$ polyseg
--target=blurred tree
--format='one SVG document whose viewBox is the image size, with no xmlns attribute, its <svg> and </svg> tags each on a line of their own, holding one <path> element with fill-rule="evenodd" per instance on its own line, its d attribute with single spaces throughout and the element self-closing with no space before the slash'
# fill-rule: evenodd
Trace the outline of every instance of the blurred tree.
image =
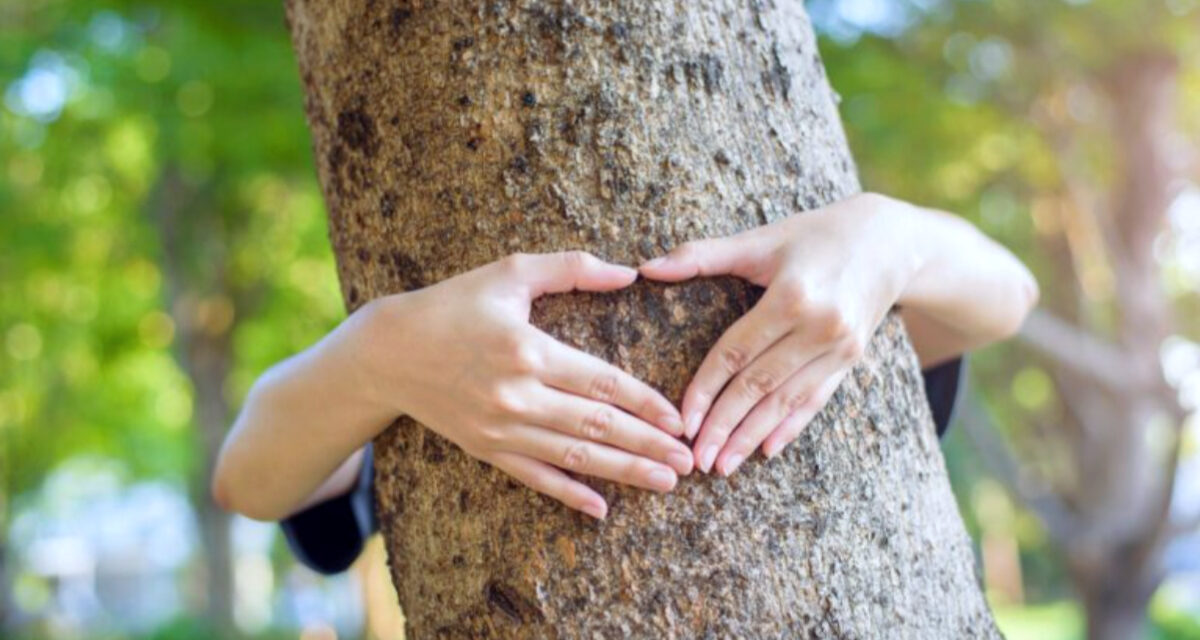
<svg viewBox="0 0 1200 640">
<path fill-rule="evenodd" d="M 131 474 L 161 476 L 186 485 L 199 515 L 206 560 L 203 575 L 209 616 L 225 638 L 234 635 L 228 520 L 208 499 L 208 473 L 237 399 L 261 369 L 307 344 L 332 326 L 340 314 L 320 201 L 314 182 L 295 69 L 278 2 L 97 3 L 48 0 L 0 4 L 0 73 L 8 109 L 0 113 L 0 170 L 0 235 L 6 239 L 0 272 L 21 277 L 3 279 L 0 318 L 7 362 L 0 370 L 0 428 L 11 460 L 2 469 L 9 496 L 25 493 L 56 463 L 81 452 L 123 459 Z"/>
<path fill-rule="evenodd" d="M 1055 2 L 1008 0 L 994 3 L 945 2 L 910 11 L 901 31 L 851 44 L 828 42 L 834 81 L 848 97 L 844 112 L 871 186 L 958 210 L 978 212 L 980 224 L 1027 254 L 1043 284 L 1045 308 L 1029 321 L 1023 336 L 1043 357 L 1043 367 L 1031 368 L 1018 357 L 986 356 L 979 362 L 988 409 L 1019 450 L 1024 468 L 1008 462 L 1006 446 L 969 413 L 966 425 L 1013 490 L 1038 515 L 1066 558 L 1067 570 L 1086 607 L 1091 638 L 1140 638 L 1148 600 L 1162 579 L 1164 548 L 1186 523 L 1173 522 L 1170 511 L 1186 413 L 1164 375 L 1160 356 L 1170 335 L 1200 331 L 1194 322 L 1180 326 L 1175 309 L 1195 298 L 1195 290 L 1168 291 L 1162 243 L 1168 206 L 1194 175 L 1194 147 L 1184 143 L 1183 128 L 1196 125 L 1181 117 L 1180 77 L 1197 73 L 1197 2 Z M 1029 216 L 1018 216 L 1021 201 L 1029 202 Z M 825 2 L 825 10 L 838 15 L 837 3 Z"/>
</svg>

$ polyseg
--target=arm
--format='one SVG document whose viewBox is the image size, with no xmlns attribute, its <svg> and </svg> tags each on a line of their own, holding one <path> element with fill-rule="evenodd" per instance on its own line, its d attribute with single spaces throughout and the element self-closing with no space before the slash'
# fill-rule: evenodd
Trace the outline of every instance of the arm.
<svg viewBox="0 0 1200 640">
<path fill-rule="evenodd" d="M 688 437 L 696 436 L 694 447 L 698 467 L 707 473 L 714 466 L 727 476 L 761 444 L 766 456 L 775 456 L 820 411 L 862 352 L 889 308 L 898 303 L 923 366 L 947 360 L 965 350 L 1007 336 L 1016 330 L 1038 297 L 1035 281 L 1015 257 L 963 220 L 878 195 L 865 194 L 730 237 L 690 242 L 640 267 L 646 277 L 667 281 L 725 274 L 740 276 L 767 289 L 759 304 L 728 329 L 705 358 L 685 394 L 682 408 Z"/>
<path fill-rule="evenodd" d="M 255 382 L 222 448 L 213 479 L 213 497 L 221 507 L 258 519 L 275 520 L 351 490 L 361 464 L 361 448 L 393 420 L 392 408 L 372 388 L 363 357 L 365 334 L 373 321 L 371 309 L 362 308 L 310 348 L 272 367 Z"/>
<path fill-rule="evenodd" d="M 461 447 L 468 454 L 489 463 L 536 490 L 596 517 L 603 517 L 608 506 L 597 492 L 566 474 L 563 469 L 659 491 L 669 491 L 692 466 L 690 450 L 670 435 L 682 433 L 682 423 L 675 408 L 658 393 L 613 365 L 563 345 L 529 324 L 530 302 L 541 295 L 572 290 L 609 291 L 629 285 L 636 277 L 634 270 L 609 264 L 587 254 L 571 252 L 545 255 L 521 255 L 488 265 L 422 290 L 382 298 L 365 305 L 313 347 L 269 370 L 254 386 L 223 447 L 213 479 L 213 495 L 219 504 L 254 518 L 274 520 L 349 489 L 354 483 L 358 451 L 398 416 L 406 414 Z"/>
<path fill-rule="evenodd" d="M 966 220 L 943 212 L 918 207 L 895 200 L 881 200 L 881 207 L 897 219 L 908 244 L 916 249 L 918 266 L 897 298 L 902 317 L 922 366 L 927 368 L 970 350 L 1015 334 L 1039 295 L 1037 283 L 1024 265 L 1006 249 L 982 233 Z"/>
</svg>

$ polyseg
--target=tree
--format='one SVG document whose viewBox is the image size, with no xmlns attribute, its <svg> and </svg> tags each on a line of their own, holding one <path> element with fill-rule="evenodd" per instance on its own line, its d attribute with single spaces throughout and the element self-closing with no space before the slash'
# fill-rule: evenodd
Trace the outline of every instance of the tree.
<svg viewBox="0 0 1200 640">
<path fill-rule="evenodd" d="M 634 263 L 689 239 L 731 233 L 850 195 L 860 189 L 807 17 L 799 0 L 770 3 L 701 2 L 444 3 L 288 0 L 286 14 L 297 52 L 344 297 L 350 310 L 377 296 L 421 287 L 510 253 L 585 248 L 617 262 Z M 407 419 L 400 419 L 376 442 L 377 502 L 393 574 L 412 637 L 998 637 L 976 581 L 969 543 L 956 510 L 920 386 L 915 358 L 896 316 L 884 321 L 864 359 L 803 437 L 774 463 L 750 463 L 736 478 L 688 477 L 671 495 L 659 496 L 606 484 L 599 487 L 613 508 L 607 521 L 594 523 L 526 490 Z M 615 362 L 676 398 L 718 334 L 753 304 L 760 291 L 725 277 L 673 286 L 641 282 L 615 295 L 570 294 L 538 302 L 533 321 L 562 340 Z"/>
<path fill-rule="evenodd" d="M 1009 350 L 1000 364 L 975 356 L 975 375 L 991 383 L 978 385 L 986 411 L 965 410 L 963 425 L 998 475 L 1041 522 L 1086 612 L 1089 638 L 1137 638 L 1146 633 L 1147 604 L 1168 573 L 1168 546 L 1194 532 L 1196 522 L 1184 517 L 1186 493 L 1175 490 L 1179 468 L 1188 463 L 1187 422 L 1195 407 L 1185 407 L 1183 374 L 1165 375 L 1166 365 L 1196 336 L 1196 285 L 1186 281 L 1168 212 L 1181 191 L 1196 181 L 1194 99 L 1187 90 L 1196 78 L 1200 8 L 1193 3 L 1103 1 L 1088 6 L 1020 0 L 1006 3 L 950 2 L 891 43 L 875 38 L 846 49 L 842 63 L 865 71 L 841 75 L 853 100 L 847 126 L 876 152 L 885 148 L 900 156 L 877 158 L 870 176 L 889 191 L 963 212 L 978 207 L 1009 246 L 1024 247 L 1042 285 L 1044 304 L 1023 327 L 1022 338 L 1034 353 Z M 1022 201 L 1032 203 L 1029 217 L 1015 215 Z M 1041 388 L 1013 402 L 1013 390 Z"/>
<path fill-rule="evenodd" d="M 0 237 L 6 238 L 0 272 L 14 275 L 0 282 L 0 332 L 4 337 L 0 379 L 0 633 L 47 635 L 37 614 L 16 606 L 10 584 L 27 567 L 8 538 L 11 511 L 22 508 L 53 468 L 78 455 L 116 460 L 123 477 L 132 481 L 153 478 L 186 488 L 198 518 L 201 553 L 185 576 L 187 607 L 220 637 L 235 637 L 233 564 L 228 515 L 211 503 L 209 471 L 231 417 L 229 404 L 268 365 L 312 342 L 337 322 L 336 283 L 321 271 L 331 260 L 298 107 L 301 97 L 279 3 L 182 2 L 152 7 L 136 0 L 100 3 L 54 0 L 36 5 L 7 4 L 0 9 L 0 39 L 7 45 L 0 59 L 0 82 L 12 96 L 0 110 L 0 204 L 9 215 L 0 217 Z M 28 77 L 66 83 L 61 100 L 26 103 L 17 93 Z"/>
</svg>

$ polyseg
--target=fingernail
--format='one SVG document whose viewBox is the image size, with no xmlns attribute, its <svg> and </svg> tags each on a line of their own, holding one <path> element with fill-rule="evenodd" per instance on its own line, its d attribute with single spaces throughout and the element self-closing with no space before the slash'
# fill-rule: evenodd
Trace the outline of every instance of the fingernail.
<svg viewBox="0 0 1200 640">
<path fill-rule="evenodd" d="M 740 465 L 744 461 L 744 456 L 736 453 L 729 456 L 726 461 L 724 473 L 723 475 L 727 477 L 733 473 Z"/>
<path fill-rule="evenodd" d="M 711 469 L 718 451 L 718 447 L 714 444 L 710 444 L 702 451 L 700 467 L 707 474 Z"/>
<path fill-rule="evenodd" d="M 687 475 L 691 471 L 693 464 L 693 459 L 690 453 L 675 451 L 668 454 L 667 458 L 670 465 L 681 475 Z"/>
<path fill-rule="evenodd" d="M 617 269 L 622 272 L 622 274 L 628 277 L 636 277 L 638 273 L 637 269 L 624 265 L 612 265 Z"/>
<path fill-rule="evenodd" d="M 694 439 L 700 427 L 702 415 L 699 411 L 693 411 L 688 417 L 686 429 L 686 435 L 689 440 Z"/>
<path fill-rule="evenodd" d="M 665 469 L 654 469 L 648 476 L 649 484 L 654 488 L 660 491 L 669 491 L 675 486 L 676 480 L 676 474 L 669 470 Z"/>
<path fill-rule="evenodd" d="M 604 505 L 595 503 L 589 503 L 582 506 L 581 510 L 587 514 L 597 519 L 604 519 L 605 515 L 605 510 Z"/>
<path fill-rule="evenodd" d="M 768 459 L 773 458 L 780 453 L 784 444 L 776 442 L 771 444 L 766 447 L 765 454 Z"/>
<path fill-rule="evenodd" d="M 683 434 L 683 425 L 681 420 L 677 417 L 671 414 L 665 414 L 660 419 L 660 424 L 667 429 L 668 433 L 677 436 Z"/>
<path fill-rule="evenodd" d="M 661 256 L 646 262 L 642 264 L 642 267 L 649 268 L 653 268 L 663 265 L 667 260 L 667 256 Z"/>
</svg>

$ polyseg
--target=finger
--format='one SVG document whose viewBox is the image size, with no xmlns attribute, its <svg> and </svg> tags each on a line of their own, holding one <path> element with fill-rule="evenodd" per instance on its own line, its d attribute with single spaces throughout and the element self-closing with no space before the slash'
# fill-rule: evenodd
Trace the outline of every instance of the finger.
<svg viewBox="0 0 1200 640">
<path fill-rule="evenodd" d="M 531 425 L 519 425 L 508 430 L 505 440 L 510 451 L 531 457 L 571 472 L 597 477 L 629 485 L 662 492 L 670 491 L 676 485 L 677 475 L 671 467 L 613 447 L 560 433 L 556 431 Z"/>
<path fill-rule="evenodd" d="M 497 263 L 515 280 L 526 287 L 530 299 L 552 293 L 563 293 L 574 290 L 591 291 L 609 291 L 629 286 L 637 277 L 637 271 L 629 267 L 608 263 L 587 252 L 579 250 L 544 254 L 514 254 Z"/>
<path fill-rule="evenodd" d="M 598 519 L 603 519 L 607 512 L 607 504 L 599 494 L 586 485 L 572 478 L 565 473 L 543 462 L 514 453 L 501 452 L 493 455 L 491 461 L 493 465 L 532 489 L 559 501 L 568 507 L 581 511 Z"/>
<path fill-rule="evenodd" d="M 648 261 L 639 266 L 639 271 L 648 278 L 662 281 L 675 282 L 702 276 L 711 276 L 728 274 L 746 278 L 755 270 L 757 262 L 765 257 L 768 252 L 765 248 L 767 236 L 750 231 L 727 237 L 686 242 L 665 255 Z"/>
<path fill-rule="evenodd" d="M 740 423 L 724 445 L 715 465 L 722 474 L 728 476 L 772 433 L 779 424 L 792 414 L 810 409 L 813 415 L 821 410 L 828 396 L 821 398 L 818 393 L 822 386 L 831 378 L 839 376 L 845 366 L 834 352 L 827 352 L 797 371 L 776 390 L 760 402 Z"/>
<path fill-rule="evenodd" d="M 818 361 L 829 349 L 828 345 L 817 344 L 805 339 L 799 332 L 793 332 L 776 342 L 741 372 L 724 388 L 708 413 L 694 445 L 701 469 L 707 472 L 724 446 L 728 437 L 760 402 L 812 362 Z"/>
<path fill-rule="evenodd" d="M 530 410 L 524 417 L 534 423 L 575 437 L 602 443 L 670 465 L 679 475 L 686 475 L 692 470 L 693 460 L 690 448 L 661 430 L 610 405 L 542 386 L 530 396 Z"/>
<path fill-rule="evenodd" d="M 698 432 L 705 414 L 723 387 L 747 365 L 794 327 L 786 314 L 780 312 L 773 289 L 769 289 L 762 299 L 745 315 L 728 328 L 706 355 L 685 392 L 682 409 L 687 437 L 694 438 Z"/>
<path fill-rule="evenodd" d="M 769 458 L 774 458 L 789 444 L 795 440 L 812 420 L 824 407 L 828 401 L 836 391 L 848 370 L 824 382 L 812 400 L 805 404 L 798 410 L 783 420 L 766 439 L 763 444 L 763 453 Z"/>
<path fill-rule="evenodd" d="M 544 363 L 539 378 L 543 383 L 574 394 L 619 407 L 675 436 L 680 436 L 683 432 L 682 419 L 673 404 L 647 384 L 610 363 L 582 351 L 567 346 L 541 331 L 539 348 L 544 355 Z"/>
</svg>

